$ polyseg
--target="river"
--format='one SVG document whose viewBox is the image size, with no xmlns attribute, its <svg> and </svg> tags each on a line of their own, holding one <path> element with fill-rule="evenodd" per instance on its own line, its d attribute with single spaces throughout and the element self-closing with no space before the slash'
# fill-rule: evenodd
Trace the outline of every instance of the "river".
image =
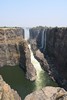
<svg viewBox="0 0 67 100">
<path fill-rule="evenodd" d="M 18 94 L 21 96 L 22 100 L 24 99 L 26 95 L 34 91 L 43 88 L 41 87 L 50 86 L 57 86 L 57 84 L 51 79 L 47 73 L 43 70 L 42 69 L 40 65 L 36 59 L 35 59 L 31 50 L 32 49 L 30 49 L 31 55 L 31 60 L 37 72 L 37 77 L 35 81 L 33 82 L 31 82 L 25 78 L 25 75 L 23 70 L 18 66 L 12 66 L 14 67 L 7 66 L 0 68 L 0 76 L 1 74 L 3 78 L 11 87 L 12 88 L 16 90 L 17 90 Z M 30 47 L 30 46 L 29 44 L 29 49 Z"/>
</svg>

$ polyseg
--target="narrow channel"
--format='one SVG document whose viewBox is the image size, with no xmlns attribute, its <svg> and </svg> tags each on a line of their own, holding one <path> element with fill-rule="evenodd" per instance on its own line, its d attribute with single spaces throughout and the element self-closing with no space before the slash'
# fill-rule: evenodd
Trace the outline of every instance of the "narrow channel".
<svg viewBox="0 0 67 100">
<path fill-rule="evenodd" d="M 18 66 L 14 66 L 14 67 L 7 66 L 0 68 L 0 76 L 1 74 L 3 78 L 11 87 L 12 88 L 16 90 L 17 90 L 18 94 L 21 96 L 22 100 L 24 100 L 25 96 L 34 91 L 38 89 L 40 89 L 46 86 L 57 86 L 57 84 L 51 79 L 47 73 L 43 70 L 42 69 L 38 61 L 34 58 L 33 53 L 31 50 L 30 45 L 29 46 L 31 54 L 31 60 L 37 72 L 37 77 L 35 81 L 33 82 L 31 82 L 25 78 L 25 74 L 23 70 Z M 28 33 L 26 34 L 29 35 L 29 31 L 27 28 L 25 32 L 27 32 L 24 34 Z"/>
</svg>

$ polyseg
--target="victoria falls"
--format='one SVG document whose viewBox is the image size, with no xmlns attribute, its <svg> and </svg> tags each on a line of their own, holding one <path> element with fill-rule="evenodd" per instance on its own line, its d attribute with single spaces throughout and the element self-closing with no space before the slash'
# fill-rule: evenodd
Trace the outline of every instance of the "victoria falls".
<svg viewBox="0 0 67 100">
<path fill-rule="evenodd" d="M 5 83 L 8 83 L 11 87 L 12 88 L 16 90 L 22 99 L 23 100 L 27 94 L 28 94 L 36 90 L 38 90 L 46 86 L 58 86 L 57 83 L 50 78 L 47 72 L 42 69 L 40 64 L 35 58 L 33 54 L 33 51 L 31 50 L 31 46 L 28 42 L 28 46 L 30 50 L 31 58 L 31 62 L 33 65 L 36 71 L 36 75 L 37 73 L 36 78 L 34 81 L 27 80 L 25 74 L 24 70 L 18 65 L 14 66 L 16 65 L 12 64 L 12 67 L 10 66 L 11 64 L 0 68 L 0 73 L 5 81 L 7 82 Z M 6 60 L 7 64 L 10 64 L 8 63 L 12 60 L 8 57 L 10 57 L 9 53 L 9 49 L 8 45 L 10 44 L 7 44 L 8 42 L 6 38 L 7 37 L 7 33 L 5 36 L 4 34 L 5 39 L 5 43 L 7 47 L 6 51 L 7 50 L 6 52 L 5 50 L 5 56 L 7 60 L 7 62 Z M 29 40 L 29 34 L 30 36 L 29 31 L 29 29 L 25 29 L 24 31 L 25 37 L 26 42 L 27 40 L 28 38 Z M 13 31 L 12 31 L 9 32 L 13 32 L 12 34 L 14 35 L 12 36 L 14 39 L 15 34 Z M 19 52 L 19 50 L 20 49 L 14 48 L 18 50 L 17 52 Z M 8 34 L 9 38 L 10 36 L 8 32 Z M 11 49 L 12 51 L 12 47 L 13 47 L 12 45 Z M 4 54 L 3 50 L 2 53 Z M 9 31 L 9 29 L 7 30 Z M 14 57 L 16 57 L 15 55 Z M 8 60 L 10 59 L 10 61 Z"/>
</svg>

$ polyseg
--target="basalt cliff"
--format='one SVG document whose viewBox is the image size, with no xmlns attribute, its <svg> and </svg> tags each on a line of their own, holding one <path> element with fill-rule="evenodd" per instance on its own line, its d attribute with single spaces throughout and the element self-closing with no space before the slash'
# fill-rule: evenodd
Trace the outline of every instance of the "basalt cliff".
<svg viewBox="0 0 67 100">
<path fill-rule="evenodd" d="M 24 29 L 23 29 L 19 27 L 15 28 L 0 28 L 0 67 L 10 66 L 14 66 L 18 65 L 25 70 L 27 79 L 29 79 L 33 81 L 34 79 L 35 81 L 36 72 L 34 67 L 31 62 L 30 51 L 28 45 L 26 40 L 25 42 L 24 35 Z"/>
<path fill-rule="evenodd" d="M 63 28 L 59 28 L 57 27 L 53 28 L 49 27 L 50 28 L 46 27 L 38 27 L 34 28 L 31 28 L 30 31 L 30 40 L 29 40 L 31 44 L 31 47 L 34 53 L 34 55 L 36 58 L 40 63 L 43 69 L 47 71 L 48 73 L 52 78 L 54 80 L 58 83 L 58 85 L 65 88 L 66 90 L 67 88 L 67 28 L 61 27 Z"/>
</svg>

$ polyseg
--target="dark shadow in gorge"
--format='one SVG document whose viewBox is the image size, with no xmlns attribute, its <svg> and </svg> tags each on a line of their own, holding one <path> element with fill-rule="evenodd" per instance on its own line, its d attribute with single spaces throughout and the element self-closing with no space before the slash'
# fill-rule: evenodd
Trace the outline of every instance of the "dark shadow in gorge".
<svg viewBox="0 0 67 100">
<path fill-rule="evenodd" d="M 20 54 L 19 63 L 20 68 L 22 68 L 25 73 L 26 71 L 26 59 L 24 49 L 20 44 L 19 46 L 19 50 Z"/>
<path fill-rule="evenodd" d="M 57 70 L 57 66 L 61 66 L 56 64 L 57 63 L 55 57 L 53 56 L 52 58 L 45 50 L 45 53 L 41 51 L 44 55 L 44 57 L 47 61 L 49 65 L 50 70 L 49 68 L 50 72 L 50 76 L 54 78 L 58 84 L 58 86 L 59 86 L 65 89 L 66 91 L 67 89 L 67 80 L 63 78 L 64 77 L 60 74 L 59 73 L 58 68 Z"/>
</svg>

